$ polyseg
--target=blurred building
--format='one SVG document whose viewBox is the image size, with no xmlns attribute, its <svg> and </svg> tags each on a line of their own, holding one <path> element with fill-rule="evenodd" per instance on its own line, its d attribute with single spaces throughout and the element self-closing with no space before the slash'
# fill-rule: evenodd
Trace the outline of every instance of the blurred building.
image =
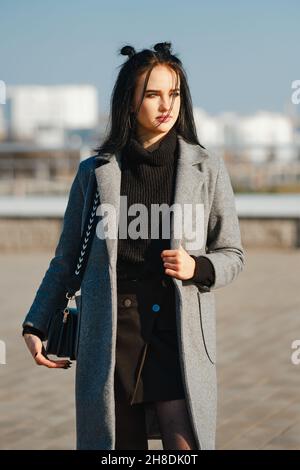
<svg viewBox="0 0 300 470">
<path fill-rule="evenodd" d="M 263 111 L 259 111 L 252 115 L 244 116 L 226 112 L 216 116 L 211 116 L 201 109 L 196 108 L 194 113 L 198 136 L 204 146 L 213 149 L 221 149 L 225 151 L 229 160 L 255 162 L 260 163 L 272 161 L 278 161 L 289 162 L 297 160 L 299 156 L 299 140 L 297 137 L 297 129 L 294 122 L 289 116 L 282 114 Z"/>
<path fill-rule="evenodd" d="M 273 113 L 264 111 L 260 111 L 251 116 L 240 119 L 241 142 L 247 150 L 246 156 L 249 161 L 265 162 L 266 161 L 294 161 L 297 156 L 296 148 L 294 144 L 294 130 L 292 121 L 289 117 L 278 113 Z"/>
<path fill-rule="evenodd" d="M 201 109 L 195 108 L 194 113 L 197 132 L 200 141 L 206 148 L 219 154 L 223 157 L 227 164 L 233 186 L 235 191 L 263 191 L 300 192 L 300 122 L 297 116 L 261 111 L 249 116 L 241 116 L 234 113 L 225 113 L 215 116 L 211 116 Z"/>
<path fill-rule="evenodd" d="M 88 137 L 97 126 L 98 120 L 98 95 L 96 87 L 89 85 L 64 85 L 42 86 L 28 85 L 26 86 L 8 86 L 6 104 L 4 108 L 7 136 L 8 140 L 17 141 L 28 141 L 48 147 L 58 147 L 70 142 L 70 138 L 76 139 L 79 144 L 83 137 Z"/>
<path fill-rule="evenodd" d="M 97 89 L 90 85 L 69 85 L 39 86 L 7 86 L 6 103 L 0 107 L 0 168 L 1 194 L 62 194 L 68 191 L 69 185 L 73 178 L 80 160 L 82 148 L 93 148 L 98 138 L 98 96 Z"/>
</svg>

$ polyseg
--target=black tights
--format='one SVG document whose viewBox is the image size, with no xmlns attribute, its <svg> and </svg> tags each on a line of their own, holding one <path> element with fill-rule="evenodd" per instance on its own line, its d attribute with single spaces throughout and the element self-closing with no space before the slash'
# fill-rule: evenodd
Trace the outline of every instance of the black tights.
<svg viewBox="0 0 300 470">
<path fill-rule="evenodd" d="M 161 401 L 155 403 L 164 450 L 196 450 L 196 444 L 193 432 L 191 426 L 185 400 Z M 136 404 L 132 406 L 125 403 L 116 402 L 116 443 L 115 448 L 121 450 L 148 450 L 148 445 L 144 404 Z"/>
</svg>

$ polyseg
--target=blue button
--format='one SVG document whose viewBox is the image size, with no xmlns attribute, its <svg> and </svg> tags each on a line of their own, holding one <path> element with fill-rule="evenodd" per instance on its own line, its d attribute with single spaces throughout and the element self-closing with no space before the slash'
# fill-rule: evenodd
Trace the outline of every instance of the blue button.
<svg viewBox="0 0 300 470">
<path fill-rule="evenodd" d="M 152 310 L 155 312 L 159 311 L 160 310 L 160 306 L 157 304 L 153 304 L 152 306 Z"/>
</svg>

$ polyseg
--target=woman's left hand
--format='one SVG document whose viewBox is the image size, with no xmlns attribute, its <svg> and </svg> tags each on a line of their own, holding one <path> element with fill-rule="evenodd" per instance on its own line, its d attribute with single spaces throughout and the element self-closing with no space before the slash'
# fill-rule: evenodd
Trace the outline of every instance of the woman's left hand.
<svg viewBox="0 0 300 470">
<path fill-rule="evenodd" d="M 161 255 L 166 274 L 181 280 L 187 280 L 193 277 L 195 268 L 195 260 L 186 252 L 181 245 L 180 248 L 175 250 L 162 250 Z"/>
</svg>

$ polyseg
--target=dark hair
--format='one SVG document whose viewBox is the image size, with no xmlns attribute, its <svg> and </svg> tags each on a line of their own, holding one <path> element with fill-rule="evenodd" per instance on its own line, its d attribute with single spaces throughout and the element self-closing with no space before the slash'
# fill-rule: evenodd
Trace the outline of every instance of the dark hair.
<svg viewBox="0 0 300 470">
<path fill-rule="evenodd" d="M 105 139 L 101 145 L 94 149 L 98 154 L 111 153 L 121 150 L 126 144 L 128 139 L 136 124 L 136 118 L 143 100 L 145 92 L 151 71 L 155 66 L 163 64 L 168 66 L 176 72 L 176 87 L 178 83 L 178 75 L 180 78 L 180 86 L 181 104 L 178 118 L 174 126 L 177 132 L 188 142 L 203 147 L 198 141 L 193 114 L 192 101 L 187 78 L 180 59 L 175 55 L 171 53 L 171 43 L 165 42 L 154 44 L 154 50 L 145 49 L 137 53 L 131 45 L 124 46 L 120 50 L 120 54 L 128 56 L 128 60 L 122 64 L 111 97 L 111 108 L 108 125 L 109 125 L 109 130 Z M 132 104 L 137 78 L 145 72 L 147 71 L 143 89 L 142 97 L 137 110 L 131 113 L 130 108 Z M 173 94 L 171 109 L 172 109 L 175 97 Z"/>
</svg>

